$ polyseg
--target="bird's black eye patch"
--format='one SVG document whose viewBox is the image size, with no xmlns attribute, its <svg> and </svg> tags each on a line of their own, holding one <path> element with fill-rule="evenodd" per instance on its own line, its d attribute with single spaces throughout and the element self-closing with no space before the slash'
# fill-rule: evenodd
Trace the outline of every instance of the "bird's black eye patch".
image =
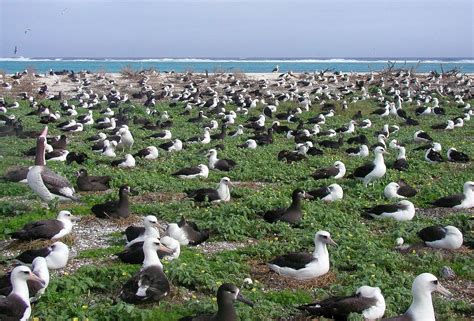
<svg viewBox="0 0 474 321">
<path fill-rule="evenodd" d="M 432 281 L 433 284 L 437 285 L 438 284 L 438 280 L 436 280 Z"/>
<path fill-rule="evenodd" d="M 322 235 L 323 238 L 327 238 L 327 236 L 326 235 Z"/>
<path fill-rule="evenodd" d="M 23 271 L 24 274 L 29 274 L 29 271 Z"/>
</svg>

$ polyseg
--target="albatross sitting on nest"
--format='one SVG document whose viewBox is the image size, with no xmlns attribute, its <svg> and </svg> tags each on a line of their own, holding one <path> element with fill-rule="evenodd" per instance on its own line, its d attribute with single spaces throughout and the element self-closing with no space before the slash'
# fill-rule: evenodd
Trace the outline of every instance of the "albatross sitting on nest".
<svg viewBox="0 0 474 321">
<path fill-rule="evenodd" d="M 320 231 L 315 234 L 314 240 L 315 248 L 313 254 L 305 253 L 291 253 L 277 257 L 268 263 L 269 268 L 281 275 L 295 278 L 299 280 L 306 280 L 321 276 L 327 273 L 330 267 L 329 256 L 326 244 L 337 245 L 331 238 L 329 232 L 325 231 Z"/>
<path fill-rule="evenodd" d="M 166 296 L 167 296 L 170 290 L 170 284 L 166 276 L 163 271 L 163 266 L 157 254 L 157 250 L 170 251 L 166 247 L 162 246 L 159 240 L 155 238 L 148 238 L 144 240 L 143 250 L 145 258 L 141 270 L 138 272 L 127 281 L 120 292 L 120 298 L 125 302 L 135 304 L 149 302 L 158 302 Z"/>
<path fill-rule="evenodd" d="M 229 186 L 233 186 L 229 177 L 223 177 L 220 181 L 219 185 L 218 185 L 217 189 L 208 188 L 204 188 L 191 191 L 187 191 L 187 196 L 194 199 L 197 202 L 203 202 L 207 201 L 210 202 L 221 202 L 221 201 L 225 202 L 230 201 L 230 196 L 231 198 Z"/>
<path fill-rule="evenodd" d="M 240 291 L 235 285 L 227 283 L 223 283 L 219 288 L 217 293 L 217 297 L 218 311 L 214 314 L 205 314 L 194 316 L 189 316 L 181 318 L 179 321 L 237 321 L 238 317 L 235 310 L 233 304 L 236 300 L 244 303 L 252 307 L 253 307 L 253 303 L 244 297 L 240 292 Z"/>
<path fill-rule="evenodd" d="M 15 232 L 11 233 L 12 238 L 26 241 L 38 239 L 48 239 L 53 240 L 61 238 L 71 233 L 73 224 L 72 220 L 76 220 L 74 216 L 68 211 L 60 211 L 56 219 L 42 220 L 31 223 L 24 225 L 22 229 Z"/>
<path fill-rule="evenodd" d="M 464 184 L 463 189 L 463 194 L 457 194 L 449 196 L 443 197 L 431 203 L 438 207 L 450 207 L 458 209 L 466 209 L 474 207 L 474 181 L 469 181 Z"/>
<path fill-rule="evenodd" d="M 354 295 L 342 297 L 331 297 L 315 303 L 308 304 L 298 307 L 299 310 L 305 311 L 314 316 L 322 316 L 326 318 L 332 318 L 338 321 L 346 321 L 350 313 L 360 313 L 367 320 L 377 320 L 383 316 L 386 308 L 385 300 L 379 287 L 363 286 L 359 287 Z"/>
</svg>

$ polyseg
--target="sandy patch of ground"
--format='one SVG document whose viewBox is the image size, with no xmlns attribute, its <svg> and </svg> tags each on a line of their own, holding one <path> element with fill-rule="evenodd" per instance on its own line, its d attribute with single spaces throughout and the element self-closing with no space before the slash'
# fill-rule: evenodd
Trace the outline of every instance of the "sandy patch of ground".
<svg viewBox="0 0 474 321">
<path fill-rule="evenodd" d="M 236 250 L 240 248 L 242 248 L 248 245 L 249 245 L 249 243 L 239 242 L 217 241 L 219 242 L 205 242 L 196 246 L 202 253 L 211 255 L 220 252 L 225 251 Z"/>
<path fill-rule="evenodd" d="M 156 202 L 165 203 L 170 202 L 179 201 L 185 198 L 186 194 L 185 193 L 167 192 L 149 192 L 136 196 L 134 196 L 130 198 L 132 202 L 137 203 L 147 203 Z"/>
<path fill-rule="evenodd" d="M 432 208 L 417 208 L 416 211 L 416 215 L 435 218 L 443 217 L 456 214 L 468 214 L 473 215 L 474 213 L 474 208 L 468 209 L 459 209 L 447 208 L 436 207 Z"/>
</svg>

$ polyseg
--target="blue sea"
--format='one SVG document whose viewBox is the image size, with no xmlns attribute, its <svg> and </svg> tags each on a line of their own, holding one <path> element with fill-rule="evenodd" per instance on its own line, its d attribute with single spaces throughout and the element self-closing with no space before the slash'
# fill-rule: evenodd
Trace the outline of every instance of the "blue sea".
<svg viewBox="0 0 474 321">
<path fill-rule="evenodd" d="M 101 71 L 108 72 L 119 72 L 125 68 L 131 68 L 135 70 L 140 70 L 152 68 L 161 71 L 168 71 L 183 72 L 187 71 L 198 72 L 231 72 L 262 73 L 271 72 L 275 65 L 279 65 L 281 72 L 291 71 L 296 72 L 314 72 L 329 69 L 333 71 L 352 72 L 362 72 L 379 71 L 387 67 L 388 62 L 396 62 L 395 68 L 407 68 L 416 67 L 416 72 L 447 71 L 455 68 L 464 73 L 474 73 L 474 58 L 460 59 L 441 58 L 425 59 L 409 58 L 405 59 L 398 58 L 362 59 L 292 59 L 288 58 L 276 59 L 227 59 L 161 58 L 157 59 L 149 58 L 138 59 L 76 58 L 22 58 L 0 58 L 0 70 L 10 74 L 27 69 L 32 69 L 39 73 L 44 73 L 52 69 L 56 71 L 65 70 L 81 71 L 86 70 L 93 72 Z"/>
</svg>

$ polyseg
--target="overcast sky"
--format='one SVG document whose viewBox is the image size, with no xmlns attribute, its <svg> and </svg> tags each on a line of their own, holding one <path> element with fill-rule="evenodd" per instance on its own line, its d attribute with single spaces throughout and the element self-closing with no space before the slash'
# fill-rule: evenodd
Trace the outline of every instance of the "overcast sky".
<svg viewBox="0 0 474 321">
<path fill-rule="evenodd" d="M 474 54 L 474 0 L 232 0 L 95 0 L 0 0 L 0 56 L 5 57 L 13 56 L 14 47 L 18 47 L 17 56 L 32 57 L 220 57 L 224 58 L 279 57 L 461 57 L 473 58 Z"/>
</svg>

